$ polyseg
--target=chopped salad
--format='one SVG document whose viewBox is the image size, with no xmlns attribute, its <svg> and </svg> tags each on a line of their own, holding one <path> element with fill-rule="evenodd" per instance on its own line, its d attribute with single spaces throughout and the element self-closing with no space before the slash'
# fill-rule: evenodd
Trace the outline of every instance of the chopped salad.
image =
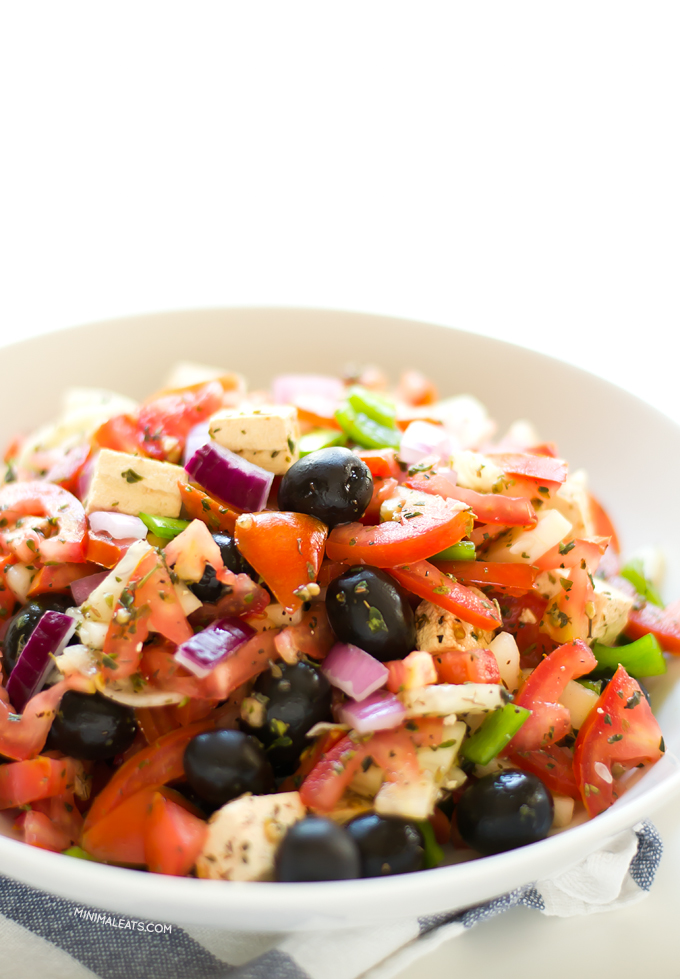
<svg viewBox="0 0 680 979">
<path fill-rule="evenodd" d="M 661 559 L 653 549 L 622 560 L 615 528 L 586 480 L 524 421 L 501 433 L 478 400 L 466 395 L 441 399 L 429 379 L 407 370 L 394 389 L 374 367 L 341 376 L 279 375 L 267 391 L 249 390 L 242 376 L 186 362 L 178 366 L 164 388 L 140 404 L 113 393 L 87 389 L 68 391 L 60 418 L 8 446 L 0 495 L 0 609 L 3 679 L 0 695 L 0 831 L 26 843 L 75 857 L 173 875 L 232 880 L 310 881 L 379 876 L 434 867 L 448 857 L 484 856 L 530 843 L 607 809 L 665 750 L 643 681 L 666 671 L 666 653 L 680 653 L 680 603 L 664 606 L 659 594 Z"/>
</svg>

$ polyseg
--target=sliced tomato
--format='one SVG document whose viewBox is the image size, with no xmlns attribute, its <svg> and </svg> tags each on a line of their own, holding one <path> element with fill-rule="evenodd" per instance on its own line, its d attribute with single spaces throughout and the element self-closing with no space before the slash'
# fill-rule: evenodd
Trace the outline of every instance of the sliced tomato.
<svg viewBox="0 0 680 979">
<path fill-rule="evenodd" d="M 423 472 L 408 477 L 403 484 L 410 488 L 441 496 L 446 499 L 455 499 L 471 507 L 477 520 L 485 524 L 497 524 L 505 526 L 521 526 L 534 527 L 537 522 L 536 512 L 530 501 L 523 497 L 513 497 L 490 493 L 481 493 L 465 488 L 452 485 L 447 478 L 439 474 Z"/>
<path fill-rule="evenodd" d="M 14 557 L 9 557 L 4 555 L 0 555 L 0 629 L 9 619 L 13 613 L 16 604 L 16 600 L 14 594 L 8 584 L 6 576 L 8 570 L 15 562 Z"/>
<path fill-rule="evenodd" d="M 420 371 L 412 369 L 402 372 L 396 393 L 398 399 L 411 406 L 419 406 L 430 405 L 438 400 L 438 393 L 436 385 Z"/>
<path fill-rule="evenodd" d="M 567 477 L 568 468 L 566 462 L 548 455 L 539 455 L 527 452 L 528 453 L 490 453 L 489 458 L 504 472 L 511 476 L 520 476 L 549 487 L 564 483 Z"/>
<path fill-rule="evenodd" d="M 80 579 L 95 574 L 101 570 L 96 564 L 68 563 L 64 564 L 45 566 L 39 570 L 33 579 L 28 594 L 29 598 L 39 594 L 68 592 L 71 584 Z"/>
<path fill-rule="evenodd" d="M 597 660 L 588 646 L 582 640 L 575 640 L 559 647 L 542 660 L 522 684 L 514 700 L 515 704 L 531 710 L 531 715 L 513 738 L 503 753 L 507 756 L 520 751 L 531 751 L 552 745 L 571 731 L 570 712 L 558 701 L 569 681 L 589 673 L 597 667 Z"/>
<path fill-rule="evenodd" d="M 66 451 L 60 450 L 54 450 L 52 463 L 44 477 L 46 482 L 59 485 L 70 492 L 76 492 L 79 477 L 91 454 L 90 442 L 70 448 Z"/>
<path fill-rule="evenodd" d="M 469 510 L 457 510 L 441 497 L 423 494 L 422 506 L 418 500 L 418 508 L 404 509 L 398 520 L 387 521 L 377 526 L 365 527 L 357 523 L 353 523 L 337 526 L 330 533 L 326 547 L 327 556 L 332 560 L 356 564 L 366 564 L 384 568 L 391 568 L 420 561 L 468 536 L 472 526 L 472 517 Z"/>
<path fill-rule="evenodd" d="M 14 828 L 19 831 L 24 843 L 54 852 L 62 852 L 70 846 L 72 841 L 68 834 L 52 822 L 49 816 L 40 811 L 31 811 L 21 813 L 14 824 Z"/>
<path fill-rule="evenodd" d="M 399 485 L 397 480 L 393 477 L 385 478 L 374 476 L 373 495 L 361 519 L 361 523 L 365 525 L 374 525 L 380 523 L 380 509 L 383 503 L 394 495 L 395 491 Z"/>
<path fill-rule="evenodd" d="M 33 809 L 39 811 L 49 818 L 51 825 L 65 834 L 68 840 L 67 845 L 79 843 L 83 824 L 83 818 L 76 805 L 74 793 L 70 791 L 63 794 L 53 796 L 47 799 L 36 801 L 31 804 Z"/>
<path fill-rule="evenodd" d="M 553 651 L 557 645 L 548 635 L 540 630 L 540 624 L 547 605 L 546 600 L 532 590 L 521 596 L 515 596 L 506 591 L 489 592 L 489 597 L 493 597 L 499 602 L 503 623 L 503 630 L 512 634 L 516 639 L 521 656 L 521 665 L 523 669 L 534 668 L 549 653 Z"/>
<path fill-rule="evenodd" d="M 624 770 L 651 765 L 660 759 L 665 749 L 659 725 L 637 681 L 628 675 L 623 667 L 619 666 L 614 676 L 587 717 L 578 734 L 574 749 L 574 771 L 584 805 L 591 817 L 607 809 L 622 793 L 615 765 Z"/>
<path fill-rule="evenodd" d="M 303 615 L 299 623 L 285 628 L 275 636 L 274 642 L 279 655 L 288 663 L 298 662 L 304 655 L 317 660 L 323 660 L 336 641 L 329 622 L 325 602 L 315 602 Z"/>
<path fill-rule="evenodd" d="M 432 603 L 451 612 L 463 620 L 481 629 L 494 630 L 502 626 L 501 616 L 492 601 L 480 596 L 465 586 L 450 578 L 428 561 L 420 561 L 411 564 L 390 568 L 389 573 L 407 590 Z"/>
<path fill-rule="evenodd" d="M 612 550 L 618 555 L 620 552 L 620 545 L 617 533 L 614 525 L 609 515 L 603 506 L 596 498 L 589 494 L 591 517 L 593 521 L 595 530 L 595 534 L 601 537 L 610 538 Z"/>
<path fill-rule="evenodd" d="M 190 524 L 164 547 L 164 555 L 166 563 L 182 580 L 196 582 L 201 580 L 208 564 L 212 565 L 219 581 L 224 570 L 224 565 L 220 549 L 205 523 L 195 518 Z"/>
<path fill-rule="evenodd" d="M 501 680 L 497 659 L 489 649 L 478 648 L 473 650 L 454 650 L 434 655 L 434 661 L 440 683 L 462 684 L 467 682 L 500 684 Z"/>
<path fill-rule="evenodd" d="M 449 843 L 451 831 L 451 824 L 449 819 L 440 808 L 436 806 L 433 813 L 429 818 L 430 823 L 437 843 L 442 846 Z"/>
<path fill-rule="evenodd" d="M 570 797 L 578 801 L 582 797 L 574 775 L 573 766 L 573 749 L 553 744 L 547 748 L 530 751 L 515 752 L 508 759 L 520 769 L 536 775 L 543 781 L 551 792 Z"/>
<path fill-rule="evenodd" d="M 319 737 L 302 752 L 298 767 L 294 774 L 286 778 L 280 786 L 280 791 L 294 791 L 298 790 L 307 776 L 311 772 L 322 757 L 340 740 L 346 736 L 346 731 L 339 729 L 331 729 Z"/>
<path fill-rule="evenodd" d="M 146 454 L 154 458 L 165 460 L 170 456 L 177 460 L 183 449 L 189 431 L 197 425 L 205 421 L 223 405 L 223 389 L 219 381 L 214 380 L 196 387 L 190 387 L 160 397 L 152 401 L 144 403 L 137 412 L 137 425 L 139 433 L 140 446 Z M 169 450 L 169 439 L 175 443 L 176 449 Z"/>
<path fill-rule="evenodd" d="M 365 746 L 368 738 L 362 738 L 353 731 L 336 742 L 323 753 L 305 779 L 300 789 L 301 800 L 306 807 L 322 812 L 329 812 L 334 809 L 366 756 Z"/>
<path fill-rule="evenodd" d="M 150 631 L 158 632 L 177 645 L 188 640 L 193 634 L 176 595 L 175 590 L 165 563 L 157 552 L 152 551 L 146 554 L 132 574 L 117 604 L 105 639 L 101 673 L 105 679 L 119 679 L 131 676 L 139 667 L 143 644 Z"/>
<path fill-rule="evenodd" d="M 549 601 L 540 626 L 557 643 L 565 643 L 575 639 L 586 639 L 590 637 L 592 612 L 589 618 L 588 609 L 593 603 L 594 589 L 592 577 L 585 568 L 575 567 L 564 571 L 559 577 L 560 591 Z"/>
<path fill-rule="evenodd" d="M 652 604 L 648 604 L 639 609 L 633 609 L 629 614 L 628 622 L 625 629 L 625 634 L 631 639 L 637 639 L 650 632 L 655 636 L 664 650 L 674 654 L 680 654 L 680 599 L 662 609 Z"/>
<path fill-rule="evenodd" d="M 388 670 L 388 677 L 385 685 L 388 690 L 393 693 L 419 688 L 439 682 L 432 654 L 426 651 L 414 650 L 401 660 L 387 661 L 383 664 Z"/>
<path fill-rule="evenodd" d="M 342 562 L 336 562 L 324 559 L 322 563 L 317 581 L 321 588 L 325 588 L 336 578 L 348 570 L 348 565 Z"/>
<path fill-rule="evenodd" d="M 537 567 L 519 563 L 515 564 L 511 563 L 472 561 L 444 561 L 434 560 L 433 563 L 438 569 L 464 583 L 478 586 L 493 586 L 504 590 L 508 590 L 515 594 L 523 594 L 531 590 L 538 573 Z"/>
<path fill-rule="evenodd" d="M 87 693 L 94 693 L 94 683 L 78 674 L 73 674 L 68 678 L 42 691 L 30 699 L 19 717 L 12 713 L 12 708 L 4 700 L 0 700 L 0 754 L 8 758 L 19 760 L 34 758 L 43 748 L 53 720 L 65 691 L 72 689 Z M 0 688 L 6 698 L 4 689 Z"/>
<path fill-rule="evenodd" d="M 292 404 L 297 408 L 299 423 L 316 428 L 320 427 L 340 430 L 340 426 L 334 416 L 341 403 L 323 395 L 305 394 L 297 394 L 292 400 Z"/>
<path fill-rule="evenodd" d="M 536 567 L 540 570 L 553 570 L 562 568 L 567 569 L 579 567 L 588 571 L 593 574 L 598 567 L 610 541 L 610 537 L 597 537 L 590 539 L 575 539 L 565 544 L 561 543 L 553 547 L 536 561 Z"/>
<path fill-rule="evenodd" d="M 385 448 L 373 450 L 356 450 L 356 453 L 363 462 L 368 466 L 374 479 L 379 478 L 386 479 L 390 478 L 399 479 L 404 473 L 397 459 L 397 455 L 394 449 Z"/>
<path fill-rule="evenodd" d="M 0 809 L 4 809 L 23 806 L 34 801 L 62 794 L 68 791 L 73 791 L 77 769 L 75 760 L 69 758 L 55 759 L 43 755 L 29 760 L 11 762 L 0 766 Z"/>
<path fill-rule="evenodd" d="M 143 789 L 157 789 L 166 783 L 178 780 L 184 776 L 183 761 L 184 751 L 190 740 L 198 734 L 215 727 L 215 719 L 210 717 L 186 727 L 179 728 L 162 737 L 155 743 L 140 751 L 120 767 L 95 798 L 85 820 L 85 829 L 88 829 L 120 806 L 123 801 Z"/>
<path fill-rule="evenodd" d="M 139 443 L 137 426 L 134 418 L 129 415 L 119 415 L 111 418 L 101 425 L 94 435 L 94 441 L 99 448 L 106 448 L 130 454 L 138 454 L 141 450 Z"/>
<path fill-rule="evenodd" d="M 106 532 L 95 532 L 89 531 L 86 555 L 87 561 L 112 570 L 119 562 L 136 539 L 132 538 L 115 540 Z"/>
<path fill-rule="evenodd" d="M 244 683 L 258 675 L 269 666 L 270 662 L 280 657 L 275 642 L 278 630 L 269 630 L 254 636 L 214 669 L 204 678 L 190 676 L 177 678 L 167 683 L 166 688 L 183 696 L 205 700 L 225 700 Z"/>
<path fill-rule="evenodd" d="M 32 520 L 26 520 L 24 524 L 29 539 L 34 541 L 33 553 L 39 552 L 41 560 L 47 563 L 84 563 L 86 559 L 87 535 L 87 519 L 82 505 L 76 497 L 61 487 L 38 481 L 6 483 L 0 490 L 0 510 L 3 529 L 0 533 L 0 542 L 22 518 L 45 517 L 50 525 L 54 526 L 54 536 L 40 539 L 36 546 L 30 527 Z"/>
<path fill-rule="evenodd" d="M 117 806 L 95 822 L 86 821 L 82 837 L 82 848 L 99 861 L 136 866 L 142 866 L 146 863 L 145 844 L 145 829 L 155 794 L 154 789 L 145 787 L 121 801 Z"/>
<path fill-rule="evenodd" d="M 148 870 L 152 872 L 178 876 L 186 876 L 192 868 L 205 843 L 208 830 L 207 823 L 158 791 L 152 795 L 151 807 L 144 826 L 144 842 L 145 860 Z"/>
<path fill-rule="evenodd" d="M 244 514 L 236 520 L 235 539 L 241 554 L 263 578 L 287 612 L 293 613 L 298 610 L 307 599 L 306 589 L 311 583 L 315 583 L 321 566 L 328 528 L 314 517 L 300 513 L 264 511 L 260 513 Z"/>
</svg>

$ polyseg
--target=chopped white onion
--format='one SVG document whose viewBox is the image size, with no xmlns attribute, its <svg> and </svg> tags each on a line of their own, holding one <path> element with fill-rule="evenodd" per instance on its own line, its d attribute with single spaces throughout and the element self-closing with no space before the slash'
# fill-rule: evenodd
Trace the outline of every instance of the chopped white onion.
<svg viewBox="0 0 680 979">
<path fill-rule="evenodd" d="M 406 717 L 406 711 L 403 705 L 395 695 L 384 691 L 378 691 L 360 702 L 348 701 L 341 705 L 338 712 L 340 721 L 350 725 L 358 734 L 390 729 L 399 726 Z"/>
<path fill-rule="evenodd" d="M 95 533 L 106 532 L 115 540 L 133 539 L 138 540 L 147 538 L 148 529 L 144 523 L 139 517 L 117 512 L 95 511 L 88 516 L 90 529 Z"/>
</svg>

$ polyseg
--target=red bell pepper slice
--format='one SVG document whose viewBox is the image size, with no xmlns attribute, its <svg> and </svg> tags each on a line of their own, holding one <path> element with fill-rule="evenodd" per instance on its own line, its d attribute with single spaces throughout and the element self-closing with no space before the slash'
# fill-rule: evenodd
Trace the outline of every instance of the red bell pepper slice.
<svg viewBox="0 0 680 979">
<path fill-rule="evenodd" d="M 472 561 L 447 561 L 433 560 L 433 564 L 444 573 L 450 575 L 464 583 L 479 586 L 492 586 L 506 590 L 511 590 L 517 594 L 522 594 L 531 590 L 538 573 L 537 567 L 521 563 L 511 563 Z"/>
<path fill-rule="evenodd" d="M 633 609 L 629 614 L 628 622 L 624 631 L 629 638 L 635 640 L 649 633 L 656 637 L 664 651 L 680 655 L 680 599 L 663 608 L 650 604 L 646 605 L 639 609 Z"/>
<path fill-rule="evenodd" d="M 451 612 L 463 620 L 481 629 L 496 630 L 502 623 L 501 616 L 493 603 L 485 597 L 481 597 L 465 586 L 450 578 L 427 560 L 388 569 L 389 573 L 407 590 L 432 603 Z"/>
<path fill-rule="evenodd" d="M 178 479 L 178 485 L 183 507 L 189 518 L 202 520 L 208 527 L 213 534 L 224 530 L 233 534 L 237 517 L 240 515 L 240 511 L 218 501 L 197 487 Z"/>
</svg>

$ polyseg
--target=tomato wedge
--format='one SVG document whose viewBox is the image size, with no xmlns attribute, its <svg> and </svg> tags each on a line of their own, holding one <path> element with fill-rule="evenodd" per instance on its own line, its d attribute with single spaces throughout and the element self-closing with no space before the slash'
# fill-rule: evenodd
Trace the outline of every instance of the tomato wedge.
<svg viewBox="0 0 680 979">
<path fill-rule="evenodd" d="M 471 507 L 477 520 L 482 523 L 499 524 L 505 526 L 521 526 L 534 527 L 537 522 L 536 512 L 530 501 L 523 497 L 513 497 L 490 493 L 486 494 L 452 485 L 446 477 L 436 474 L 424 472 L 408 477 L 403 484 L 411 488 L 462 502 Z"/>
<path fill-rule="evenodd" d="M 500 627 L 502 623 L 500 614 L 492 601 L 478 595 L 465 586 L 450 578 L 427 560 L 388 569 L 390 574 L 409 591 L 430 602 L 453 613 L 461 619 L 481 629 L 494 630 Z"/>
<path fill-rule="evenodd" d="M 356 453 L 363 462 L 368 466 L 374 479 L 379 478 L 387 479 L 390 478 L 398 479 L 403 476 L 403 472 L 397 458 L 395 449 L 383 448 L 384 449 L 366 450 L 356 450 Z"/>
<path fill-rule="evenodd" d="M 56 528 L 54 535 L 40 540 L 31 550 L 38 551 L 42 561 L 53 563 L 84 563 L 86 559 L 87 537 L 87 520 L 83 506 L 77 498 L 62 487 L 39 481 L 9 483 L 0 488 L 0 510 L 3 528 L 13 524 L 25 517 L 46 517 Z M 0 534 L 0 541 L 8 531 L 3 530 Z"/>
<path fill-rule="evenodd" d="M 20 814 L 13 827 L 20 832 L 24 843 L 54 852 L 62 852 L 70 846 L 72 841 L 69 835 L 60 828 L 52 823 L 50 817 L 41 811 L 27 811 Z"/>
<path fill-rule="evenodd" d="M 67 592 L 73 582 L 90 575 L 95 574 L 102 569 L 95 564 L 68 563 L 59 565 L 52 565 L 41 568 L 34 577 L 28 592 L 29 598 L 39 594 L 50 593 Z"/>
<path fill-rule="evenodd" d="M 548 455 L 538 455 L 534 453 L 489 453 L 489 458 L 504 472 L 511 476 L 520 476 L 550 487 L 564 483 L 567 477 L 568 468 L 565 461 Z"/>
<path fill-rule="evenodd" d="M 621 793 L 613 766 L 617 765 L 627 770 L 653 764 L 660 759 L 665 750 L 660 727 L 638 683 L 620 666 L 581 727 L 574 748 L 574 772 L 586 810 L 591 818 L 611 806 Z"/>
<path fill-rule="evenodd" d="M 87 561 L 111 569 L 115 567 L 137 538 L 119 539 L 115 540 L 107 533 L 89 531 L 86 555 Z"/>
<path fill-rule="evenodd" d="M 53 720 L 65 691 L 72 689 L 87 693 L 94 693 L 94 686 L 93 682 L 78 674 L 73 675 L 51 687 L 46 688 L 29 700 L 22 714 L 17 718 L 10 705 L 0 700 L 0 754 L 12 759 L 19 760 L 34 758 L 43 748 Z"/>
<path fill-rule="evenodd" d="M 515 704 L 529 709 L 533 712 L 502 753 L 507 756 L 520 751 L 531 751 L 551 745 L 570 732 L 571 726 L 569 710 L 557 702 L 569 681 L 589 673 L 597 667 L 597 660 L 588 646 L 581 639 L 562 645 L 542 660 L 521 686 L 515 698 Z"/>
<path fill-rule="evenodd" d="M 178 876 L 186 876 L 192 868 L 204 845 L 208 830 L 207 823 L 159 792 L 154 792 L 143 830 L 145 861 L 149 870 L 153 872 Z"/>
<path fill-rule="evenodd" d="M 245 514 L 236 519 L 235 540 L 242 555 L 262 577 L 288 612 L 292 613 L 298 610 L 308 598 L 307 587 L 316 581 L 321 565 L 328 528 L 314 517 L 301 513 L 264 511 L 259 513 Z"/>
<path fill-rule="evenodd" d="M 178 485 L 183 507 L 189 518 L 202 520 L 206 524 L 212 533 L 227 531 L 233 534 L 235 523 L 240 511 L 219 502 L 197 487 L 179 480 Z"/>
<path fill-rule="evenodd" d="M 367 564 L 383 568 L 389 568 L 420 561 L 457 542 L 470 533 L 473 520 L 469 510 L 461 510 L 440 497 L 423 495 L 422 505 L 418 501 L 418 508 L 404 509 L 398 521 L 390 520 L 376 526 L 365 527 L 357 522 L 335 527 L 329 536 L 326 548 L 328 559 L 335 561 L 345 561 L 351 564 Z"/>
<path fill-rule="evenodd" d="M 613 523 L 606 510 L 596 498 L 589 494 L 591 514 L 595 529 L 596 535 L 610 538 L 611 542 L 611 547 L 616 554 L 620 554 L 620 545 L 617 533 Z"/>
<path fill-rule="evenodd" d="M 664 650 L 677 655 L 680 655 L 680 599 L 662 609 L 652 604 L 648 604 L 639 609 L 633 609 L 629 614 L 629 618 L 624 633 L 631 639 L 637 639 L 650 632 L 655 636 Z"/>
<path fill-rule="evenodd" d="M 531 590 L 538 573 L 537 568 L 530 565 L 495 562 L 467 561 L 442 561 L 434 560 L 433 564 L 441 571 L 465 583 L 480 586 L 489 585 L 521 594 Z"/>
<path fill-rule="evenodd" d="M 397 479 L 390 477 L 386 478 L 374 476 L 374 481 L 372 497 L 361 519 L 361 523 L 365 525 L 374 525 L 380 523 L 380 509 L 384 501 L 388 500 L 394 493 L 398 486 Z"/>
<path fill-rule="evenodd" d="M 556 545 L 540 557 L 536 562 L 536 567 L 540 570 L 552 570 L 562 568 L 586 568 L 591 574 L 595 572 L 610 541 L 610 537 L 596 537 L 591 539 L 576 539 L 565 544 Z"/>
<path fill-rule="evenodd" d="M 508 759 L 520 769 L 536 775 L 542 779 L 551 792 L 571 797 L 576 800 L 580 800 L 581 794 L 573 772 L 573 749 L 553 744 L 547 748 L 530 751 L 523 751 L 512 754 Z"/>
<path fill-rule="evenodd" d="M 0 809 L 23 806 L 34 801 L 48 798 L 73 790 L 76 776 L 76 762 L 70 758 L 55 759 L 44 756 L 39 756 L 30 760 L 11 762 L 0 766 Z"/>
<path fill-rule="evenodd" d="M 303 615 L 301 620 L 298 624 L 286 627 L 275 637 L 274 641 L 276 649 L 286 663 L 297 663 L 303 656 L 308 656 L 316 660 L 323 660 L 336 641 L 335 637 L 331 629 L 324 602 L 315 602 Z"/>
<path fill-rule="evenodd" d="M 497 660 L 493 653 L 487 649 L 480 648 L 472 650 L 451 650 L 434 656 L 434 661 L 440 683 L 446 683 L 459 684 L 467 682 L 501 684 L 501 679 Z"/>
<path fill-rule="evenodd" d="M 153 788 L 143 788 L 124 800 L 114 809 L 95 822 L 86 821 L 82 837 L 82 847 L 92 856 L 100 861 L 138 866 L 143 866 L 146 860 L 145 849 L 145 826 L 150 813 L 155 792 Z"/>
</svg>

